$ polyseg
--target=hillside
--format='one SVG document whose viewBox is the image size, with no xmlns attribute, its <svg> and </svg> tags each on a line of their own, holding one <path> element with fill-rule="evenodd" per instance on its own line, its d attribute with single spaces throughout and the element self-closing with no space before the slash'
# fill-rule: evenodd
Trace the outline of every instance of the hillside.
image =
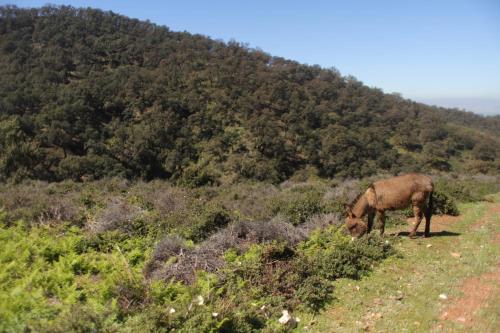
<svg viewBox="0 0 500 333">
<path fill-rule="evenodd" d="M 0 10 L 0 180 L 38 179 L 51 181 L 68 179 L 83 180 L 114 176 L 149 180 L 157 178 L 171 179 L 188 186 L 230 182 L 245 178 L 279 182 L 298 174 L 325 177 L 360 177 L 382 172 L 429 170 L 497 173 L 500 167 L 500 117 L 483 117 L 469 113 L 426 106 L 364 85 L 355 78 L 342 76 L 337 70 L 305 65 L 268 54 L 234 42 L 224 43 L 199 35 L 171 31 L 167 28 L 99 10 L 67 7 L 45 7 L 37 9 L 23 9 L 4 5 Z"/>
</svg>

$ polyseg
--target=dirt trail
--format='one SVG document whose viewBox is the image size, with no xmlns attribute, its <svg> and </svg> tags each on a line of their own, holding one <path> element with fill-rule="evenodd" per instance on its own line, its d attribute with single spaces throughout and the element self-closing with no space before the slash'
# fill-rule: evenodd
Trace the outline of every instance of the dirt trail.
<svg viewBox="0 0 500 333">
<path fill-rule="evenodd" d="M 497 261 L 494 271 L 471 277 L 465 280 L 459 289 L 464 293 L 462 297 L 450 300 L 450 304 L 442 311 L 439 320 L 447 320 L 463 324 L 466 327 L 473 327 L 475 320 L 475 316 L 482 307 L 487 307 L 492 300 L 493 296 L 500 294 L 500 262 Z M 500 215 L 500 204 L 496 203 L 490 205 L 484 217 L 480 219 L 475 223 L 471 225 L 471 229 L 476 229 L 480 228 L 490 221 L 492 217 Z M 496 232 L 493 238 L 493 246 L 498 245 L 500 238 L 500 233 Z"/>
<path fill-rule="evenodd" d="M 484 217 L 480 219 L 475 223 L 472 225 L 472 229 L 476 229 L 479 228 L 489 221 L 492 217 L 500 215 L 500 204 L 498 203 L 493 203 L 495 204 L 490 204 L 490 205 Z"/>
<path fill-rule="evenodd" d="M 464 281 L 461 287 L 461 291 L 464 293 L 463 297 L 451 300 L 451 302 L 442 313 L 439 320 L 448 320 L 463 324 L 466 327 L 472 327 L 475 321 L 475 316 L 480 309 L 485 306 L 488 306 L 492 296 L 500 292 L 500 266 L 497 266 L 494 272 L 483 274 L 479 276 L 472 277 Z"/>
</svg>

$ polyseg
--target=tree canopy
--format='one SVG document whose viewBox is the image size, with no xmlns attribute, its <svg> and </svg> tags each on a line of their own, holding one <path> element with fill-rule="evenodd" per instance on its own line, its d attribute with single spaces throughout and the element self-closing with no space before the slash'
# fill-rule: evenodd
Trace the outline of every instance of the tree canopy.
<svg viewBox="0 0 500 333">
<path fill-rule="evenodd" d="M 0 180 L 42 179 L 50 181 L 68 179 L 84 180 L 113 176 L 147 179 L 168 178 L 195 186 L 230 179 L 247 178 L 277 182 L 284 180 L 305 169 L 324 177 L 359 177 L 382 171 L 391 172 L 427 170 L 431 169 L 464 171 L 499 172 L 500 117 L 485 117 L 466 112 L 428 106 L 368 87 L 351 76 L 343 76 L 336 70 L 307 65 L 277 57 L 232 41 L 227 43 L 184 32 L 174 32 L 165 27 L 100 10 L 53 6 L 31 9 L 3 6 L 0 12 Z"/>
</svg>

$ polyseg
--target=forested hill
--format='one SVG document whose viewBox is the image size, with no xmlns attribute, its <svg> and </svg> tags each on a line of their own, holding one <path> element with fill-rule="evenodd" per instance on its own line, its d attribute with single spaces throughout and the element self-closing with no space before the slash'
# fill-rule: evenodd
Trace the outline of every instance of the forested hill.
<svg viewBox="0 0 500 333">
<path fill-rule="evenodd" d="M 0 180 L 16 180 L 28 178 L 51 180 L 75 179 L 82 180 L 113 176 L 148 179 L 169 178 L 191 186 L 249 178 L 277 182 L 298 174 L 317 174 L 323 177 L 363 176 L 382 171 L 394 172 L 430 169 L 495 173 L 499 171 L 500 117 L 483 117 L 469 113 L 426 106 L 364 85 L 353 77 L 345 77 L 335 70 L 306 65 L 270 55 L 234 42 L 224 43 L 199 35 L 171 31 L 167 28 L 100 10 L 65 7 L 49 7 L 27 9 L 5 6 L 0 8 Z"/>
</svg>

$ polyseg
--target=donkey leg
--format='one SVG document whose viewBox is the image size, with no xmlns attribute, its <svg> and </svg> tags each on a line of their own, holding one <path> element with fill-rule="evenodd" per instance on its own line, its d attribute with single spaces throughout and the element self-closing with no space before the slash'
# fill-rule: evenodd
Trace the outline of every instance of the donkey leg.
<svg viewBox="0 0 500 333">
<path fill-rule="evenodd" d="M 371 232 L 373 227 L 374 217 L 375 216 L 374 212 L 370 211 L 368 214 L 368 226 L 367 233 L 369 233 Z"/>
<path fill-rule="evenodd" d="M 385 231 L 385 215 L 384 211 L 377 211 L 377 218 L 379 226 L 380 234 L 381 235 L 383 235 Z"/>
<path fill-rule="evenodd" d="M 426 206 L 424 214 L 425 216 L 425 230 L 424 237 L 429 237 L 430 235 L 430 228 L 432 212 L 432 194 L 431 192 L 428 204 Z"/>
<path fill-rule="evenodd" d="M 422 209 L 418 205 L 414 205 L 413 208 L 414 213 L 415 217 L 415 221 L 409 234 L 410 239 L 411 238 L 415 237 L 420 223 L 421 223 L 422 217 Z"/>
<path fill-rule="evenodd" d="M 426 219 L 428 218 L 426 216 L 425 226 L 424 237 L 429 237 L 430 235 L 430 219 Z"/>
</svg>

